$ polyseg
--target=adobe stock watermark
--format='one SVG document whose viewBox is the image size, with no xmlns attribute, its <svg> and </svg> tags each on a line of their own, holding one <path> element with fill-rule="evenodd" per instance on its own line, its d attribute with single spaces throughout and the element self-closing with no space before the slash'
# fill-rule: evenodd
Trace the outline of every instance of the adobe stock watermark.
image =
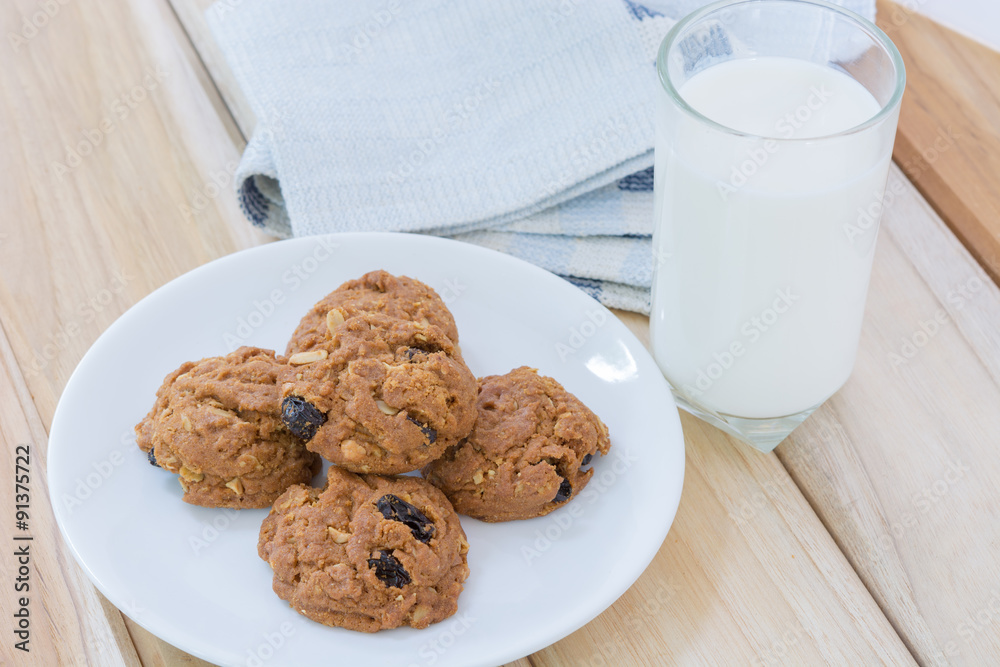
<svg viewBox="0 0 1000 667">
<path fill-rule="evenodd" d="M 793 139 L 796 135 L 813 117 L 815 113 L 823 108 L 835 94 L 824 85 L 814 86 L 809 87 L 808 94 L 803 103 L 777 120 L 774 126 L 776 137 L 760 140 L 757 145 L 748 149 L 746 158 L 739 164 L 733 166 L 728 182 L 717 180 L 716 185 L 718 194 L 724 202 L 728 201 L 729 196 L 737 192 L 748 184 L 759 172 L 774 154 L 782 148 L 778 139 Z"/>
<path fill-rule="evenodd" d="M 430 136 L 420 140 L 408 154 L 400 157 L 397 169 L 386 174 L 386 182 L 393 184 L 402 184 L 432 157 L 447 141 L 450 133 L 464 125 L 482 105 L 487 100 L 495 94 L 502 86 L 501 80 L 496 77 L 480 80 L 474 89 L 460 99 L 457 99 L 443 115 L 439 123 L 430 131 Z"/>
<path fill-rule="evenodd" d="M 781 318 L 781 316 L 789 312 L 800 299 L 799 295 L 793 293 L 790 287 L 777 291 L 773 302 L 757 315 L 750 318 L 743 323 L 739 330 L 742 338 L 733 340 L 726 349 L 713 354 L 713 361 L 698 371 L 694 384 L 685 384 L 682 388 L 683 392 L 693 398 L 700 397 L 707 391 L 733 367 Z"/>
<path fill-rule="evenodd" d="M 182 202 L 177 206 L 184 220 L 190 220 L 203 211 L 228 187 L 232 185 L 240 163 L 245 160 L 252 162 L 256 156 L 260 146 L 273 145 L 277 134 L 283 130 L 281 115 L 273 107 L 260 115 L 253 139 L 240 159 L 228 161 L 221 170 L 209 172 L 209 178 L 204 181 L 190 198 L 189 202 Z"/>
<path fill-rule="evenodd" d="M 558 0 L 555 7 L 549 9 L 546 13 L 546 17 L 550 25 L 554 26 L 563 23 L 577 12 L 578 7 L 582 4 L 583 0 Z"/>
<path fill-rule="evenodd" d="M 905 160 L 899 165 L 908 178 L 914 182 L 918 181 L 926 171 L 946 153 L 951 150 L 964 135 L 957 132 L 953 125 L 949 124 L 946 128 L 938 127 L 934 140 L 916 155 Z"/>
<path fill-rule="evenodd" d="M 276 287 L 261 298 L 253 300 L 251 308 L 246 314 L 237 318 L 234 327 L 223 334 L 223 342 L 231 352 L 244 345 L 249 338 L 275 314 L 281 305 L 285 303 L 289 294 L 295 292 L 317 272 L 322 264 L 329 260 L 340 245 L 329 236 L 318 236 L 313 250 L 293 264 L 280 277 L 282 287 Z"/>
<path fill-rule="evenodd" d="M 388 0 L 384 7 L 372 13 L 370 17 L 355 28 L 348 42 L 341 43 L 340 50 L 347 57 L 359 57 L 387 27 L 392 24 L 401 12 L 403 7 L 401 0 Z"/>
<path fill-rule="evenodd" d="M 558 174 L 555 179 L 545 184 L 542 191 L 549 196 L 553 196 L 563 191 L 570 185 L 577 182 L 581 176 L 585 176 L 588 167 L 613 147 L 616 141 L 620 141 L 629 131 L 623 117 L 610 118 L 600 127 L 581 139 L 574 140 L 567 148 L 569 166 Z"/>
<path fill-rule="evenodd" d="M 948 667 L 952 664 L 948 658 L 957 658 L 961 656 L 961 652 L 956 641 L 952 640 L 945 643 L 943 647 L 938 651 L 932 654 L 928 657 L 929 661 L 929 665 L 936 667 Z"/>
<path fill-rule="evenodd" d="M 211 522 L 204 523 L 198 535 L 192 535 L 188 537 L 188 542 L 195 556 L 200 556 L 202 552 L 212 544 L 241 516 L 238 510 L 232 509 L 224 509 L 220 512 L 216 513 Z"/>
<path fill-rule="evenodd" d="M 416 653 L 422 660 L 418 662 L 411 662 L 408 667 L 429 667 L 436 664 L 455 644 L 459 638 L 475 625 L 477 619 L 468 612 L 464 612 L 433 626 L 439 629 L 435 636 L 422 644 Z"/>
<path fill-rule="evenodd" d="M 928 515 L 951 491 L 955 485 L 964 480 L 971 469 L 958 459 L 948 462 L 948 468 L 941 477 L 912 495 L 910 501 L 913 511 L 906 512 L 888 526 L 888 532 L 880 535 L 876 542 L 870 547 L 867 555 L 870 562 L 880 563 L 885 554 L 895 549 L 895 540 L 900 540 L 911 529 L 917 526 L 921 517 Z"/>
<path fill-rule="evenodd" d="M 654 267 L 657 268 L 661 267 L 669 263 L 675 257 L 675 253 L 671 250 L 667 250 L 662 248 L 653 248 L 653 255 Z"/>
<path fill-rule="evenodd" d="M 574 667 L 615 667 L 621 664 L 621 647 L 636 643 L 634 638 L 650 631 L 649 619 L 656 619 L 671 607 L 680 590 L 672 576 L 665 582 L 657 585 L 652 593 L 640 600 L 630 600 L 631 612 L 626 614 L 620 619 L 626 626 L 624 630 L 614 628 L 610 637 L 606 637 L 602 642 L 594 646 L 586 660 L 582 662 L 574 663 Z"/>
<path fill-rule="evenodd" d="M 98 316 L 116 300 L 116 296 L 123 294 L 128 285 L 135 277 L 122 268 L 112 278 L 107 286 L 78 304 L 76 311 L 77 318 L 61 323 L 55 331 L 50 332 L 39 350 L 33 350 L 32 357 L 24 369 L 26 378 L 35 377 L 42 373 L 59 354 L 67 348 L 72 340 L 83 331 L 81 324 L 88 324 L 94 322 Z"/>
<path fill-rule="evenodd" d="M 261 641 L 253 648 L 247 650 L 243 664 L 247 667 L 261 667 L 275 656 L 278 651 L 287 644 L 296 632 L 296 625 L 289 621 L 281 622 L 276 631 L 272 632 L 266 632 L 261 635 Z"/>
<path fill-rule="evenodd" d="M 18 54 L 23 46 L 40 34 L 60 12 L 63 6 L 68 4 L 73 0 L 38 0 L 37 5 L 37 10 L 27 15 L 22 16 L 20 30 L 16 32 L 8 32 L 7 37 L 13 51 Z"/>
<path fill-rule="evenodd" d="M 135 85 L 108 104 L 110 114 L 101 119 L 96 127 L 81 130 L 82 138 L 73 146 L 64 146 L 65 156 L 63 162 L 55 161 L 51 163 L 52 174 L 61 180 L 65 175 L 82 164 L 85 158 L 94 153 L 108 135 L 115 131 L 120 124 L 141 104 L 149 97 L 149 93 L 157 88 L 168 75 L 167 71 L 156 65 L 156 69 L 147 67 L 143 78 Z"/>
<path fill-rule="evenodd" d="M 801 472 L 815 467 L 815 454 L 822 448 L 830 445 L 838 440 L 845 441 L 847 437 L 841 424 L 835 421 L 824 419 L 822 415 L 817 415 L 804 423 L 800 428 L 808 436 L 786 441 L 777 451 L 783 464 L 782 468 L 771 477 L 759 485 L 760 490 L 756 491 L 741 499 L 739 503 L 728 508 L 728 516 L 738 526 L 746 528 L 759 512 L 771 504 L 770 496 L 776 496 L 783 492 L 797 487 L 787 471 L 793 468 Z"/>
<path fill-rule="evenodd" d="M 67 513 L 71 514 L 85 503 L 125 462 L 128 455 L 134 455 L 139 452 L 144 460 L 146 455 L 138 449 L 134 431 L 130 429 L 122 434 L 119 439 L 120 447 L 112 450 L 102 459 L 91 464 L 91 468 L 86 470 L 78 477 L 71 493 L 64 492 L 60 499 Z"/>
<path fill-rule="evenodd" d="M 231 160 L 226 163 L 223 169 L 209 172 L 209 177 L 195 192 L 190 201 L 178 203 L 178 210 L 185 220 L 192 220 L 196 214 L 202 212 L 208 208 L 211 202 L 215 200 L 224 189 L 233 183 L 233 178 L 239 165 L 240 160 Z"/>
<path fill-rule="evenodd" d="M 568 331 L 569 335 L 565 341 L 555 342 L 555 350 L 561 361 L 565 362 L 569 357 L 574 355 L 585 346 L 588 341 L 608 322 L 608 316 L 606 310 L 595 308 L 585 312 L 586 319 L 576 326 L 570 327 Z"/>
<path fill-rule="evenodd" d="M 463 284 L 459 278 L 452 278 L 443 280 L 443 286 L 437 290 L 438 294 L 446 305 L 452 305 L 468 290 L 468 286 Z"/>
<path fill-rule="evenodd" d="M 873 191 L 871 203 L 866 207 L 858 207 L 857 216 L 854 223 L 845 225 L 844 229 L 847 241 L 856 246 L 859 238 L 867 240 L 873 238 L 878 229 L 883 213 L 895 203 L 898 197 L 906 193 L 906 186 L 902 180 L 896 179 L 887 185 L 884 193 L 877 191 Z M 870 247 L 870 244 L 865 244 L 865 247 Z"/>
<path fill-rule="evenodd" d="M 731 509 L 728 513 L 729 518 L 740 527 L 747 527 L 760 511 L 770 505 L 769 495 L 777 495 L 782 492 L 783 488 L 788 489 L 794 487 L 794 482 L 789 474 L 781 474 L 760 484 L 761 489 L 742 499 L 738 507 Z"/>
<path fill-rule="evenodd" d="M 129 601 L 125 602 L 121 609 L 128 617 L 134 620 L 138 620 L 146 610 L 145 606 L 140 605 L 135 598 L 131 598 Z"/>
<path fill-rule="evenodd" d="M 752 663 L 753 667 L 776 667 L 787 664 L 786 660 L 791 648 L 797 645 L 807 633 L 801 623 L 797 623 L 773 640 L 767 650 Z"/>
<path fill-rule="evenodd" d="M 644 621 L 651 618 L 656 618 L 668 609 L 680 591 L 672 574 L 665 582 L 657 584 L 652 593 L 639 600 L 632 600 L 630 604 L 631 613 L 627 614 L 624 621 L 632 635 L 648 630 L 648 626 Z"/>
<path fill-rule="evenodd" d="M 227 15 L 243 4 L 244 0 L 218 0 L 211 5 L 211 11 L 214 12 L 215 16 L 220 19 L 225 19 Z"/>
<path fill-rule="evenodd" d="M 907 23 L 920 9 L 928 0 L 895 0 L 894 5 L 890 6 L 892 11 L 887 14 L 880 11 L 880 25 L 886 32 L 890 34 Z"/>
<path fill-rule="evenodd" d="M 888 360 L 891 366 L 896 369 L 909 363 L 946 327 L 953 321 L 951 315 L 944 308 L 939 308 L 931 318 L 918 320 L 918 326 L 910 336 L 902 338 L 900 348 L 888 353 Z M 966 281 L 948 292 L 945 300 L 957 310 L 962 310 L 985 286 L 984 281 L 977 276 L 972 276 Z"/>
<path fill-rule="evenodd" d="M 549 551 L 555 543 L 574 527 L 587 510 L 597 502 L 632 468 L 639 459 L 631 450 L 617 449 L 613 455 L 602 457 L 599 463 L 600 471 L 595 468 L 594 473 L 587 485 L 572 502 L 548 515 L 546 528 L 535 529 L 533 542 L 521 546 L 520 552 L 525 561 L 529 565 Z"/>
<path fill-rule="evenodd" d="M 994 587 L 989 592 L 990 596 L 982 607 L 976 611 L 967 614 L 965 618 L 956 627 L 956 632 L 968 643 L 972 641 L 977 634 L 986 631 L 996 634 L 1000 631 L 995 625 L 1000 625 L 1000 587 Z"/>
</svg>

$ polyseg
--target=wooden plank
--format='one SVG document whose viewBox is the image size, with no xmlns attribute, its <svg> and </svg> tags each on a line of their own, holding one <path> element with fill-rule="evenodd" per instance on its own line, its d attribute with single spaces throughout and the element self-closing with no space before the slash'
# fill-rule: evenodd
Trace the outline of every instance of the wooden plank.
<svg viewBox="0 0 1000 667">
<path fill-rule="evenodd" d="M 227 110 L 243 133 L 245 139 L 249 139 L 256 124 L 256 117 L 232 76 L 228 74 L 228 67 L 219 47 L 208 29 L 203 15 L 216 0 L 197 0 L 190 2 L 171 2 L 172 7 L 192 44 L 201 59 L 205 75 L 209 77 L 221 96 Z"/>
<path fill-rule="evenodd" d="M 996 663 L 1000 656 L 999 615 L 990 605 L 1000 609 L 1000 520 L 1000 503 L 995 490 L 1000 484 L 1000 459 L 995 455 L 1000 414 L 1000 291 L 921 198 L 906 196 L 886 207 L 858 364 L 848 385 L 776 451 L 912 652 L 925 664 L 979 665 Z M 890 187 L 905 177 L 894 167 Z"/>
<path fill-rule="evenodd" d="M 15 515 L 15 507 L 10 505 L 0 526 L 0 569 L 6 578 L 4 595 L 0 595 L 0 613 L 10 628 L 0 646 L 0 664 L 49 665 L 82 663 L 139 667 L 140 663 L 120 613 L 100 595 L 76 564 L 63 542 L 47 497 L 46 462 L 47 435 L 25 385 L 2 327 L 0 327 L 0 441 L 0 459 L 4 473 L 0 485 L 5 502 L 19 504 L 25 513 L 23 520 Z M 16 630 L 28 633 L 18 636 L 11 633 Z M 14 520 L 23 521 L 23 529 Z"/>
<path fill-rule="evenodd" d="M 9 329 L 12 347 L 45 424 L 50 421 L 55 400 L 75 363 L 104 327 L 136 299 L 188 268 L 256 241 L 230 198 L 217 197 L 188 218 L 178 213 L 215 171 L 239 153 L 238 136 L 218 114 L 206 81 L 169 26 L 173 18 L 163 7 L 138 3 L 89 6 L 86 12 L 67 5 L 66 22 L 54 21 L 28 45 L 31 53 L 0 74 L 0 123 L 8 150 L 0 160 L 11 208 L 0 247 L 0 316 Z M 612 659 L 616 620 L 643 613 L 645 642 L 634 650 L 648 660 L 661 654 L 660 637 L 691 639 L 671 649 L 681 662 L 756 660 L 785 635 L 796 640 L 781 653 L 805 661 L 826 654 L 863 662 L 909 663 L 905 649 L 773 457 L 745 458 L 746 453 L 724 445 L 718 434 L 689 419 L 686 424 L 707 452 L 692 459 L 695 474 L 671 544 L 640 584 L 609 614 L 537 658 L 552 664 L 566 650 L 579 657 L 596 641 L 595 653 Z M 62 179 L 52 180 L 51 164 L 64 156 L 63 147 L 102 122 L 108 101 L 141 83 L 145 68 L 160 65 L 168 74 Z M 726 526 L 733 479 L 745 489 L 779 487 L 761 501 L 760 517 L 770 522 L 766 540 L 748 525 L 720 536 L 703 535 L 705 525 Z M 134 627 L 131 632 L 144 664 L 179 664 L 189 659 Z M 0 27 L 17 26 L 20 17 L 9 9 Z M 803 584 L 811 593 L 803 600 L 796 593 Z M 802 640 L 792 633 L 802 618 Z M 716 604 L 715 591 L 722 591 L 725 604 Z"/>
<path fill-rule="evenodd" d="M 969 591 L 990 583 L 995 574 L 991 561 L 983 549 L 992 534 L 972 543 L 975 567 L 968 567 L 966 559 L 937 558 L 934 575 L 914 583 L 929 561 L 921 558 L 934 534 L 909 531 L 913 510 L 921 511 L 926 505 L 913 506 L 913 496 L 924 490 L 910 478 L 898 486 L 894 477 L 876 474 L 873 481 L 862 463 L 866 459 L 844 444 L 849 429 L 867 434 L 881 445 L 889 418 L 863 401 L 852 402 L 852 389 L 859 384 L 858 376 L 875 376 L 886 392 L 892 393 L 901 380 L 897 373 L 888 373 L 883 363 L 863 367 L 864 361 L 878 355 L 870 347 L 884 348 L 885 339 L 872 343 L 872 333 L 898 328 L 897 316 L 907 331 L 920 322 L 898 305 L 902 296 L 922 292 L 924 297 L 946 301 L 977 272 L 976 264 L 956 250 L 955 238 L 949 234 L 897 171 L 891 176 L 905 194 L 886 213 L 886 228 L 873 282 L 868 322 L 857 375 L 847 389 L 804 426 L 791 441 L 779 448 L 780 456 L 845 551 L 909 648 L 926 664 L 959 663 L 1000 655 L 982 630 L 974 631 L 958 622 L 954 603 L 944 615 L 939 608 L 944 591 L 926 583 L 950 577 L 954 570 L 967 568 Z M 905 44 L 901 44 L 910 72 L 910 90 L 901 122 L 896 157 L 942 208 L 941 191 L 927 188 L 943 175 L 949 176 L 959 199 L 983 194 L 968 179 L 950 178 L 944 158 L 949 151 L 925 152 L 939 134 L 928 135 L 910 107 L 922 104 L 913 92 L 926 89 L 927 72 L 915 70 Z M 996 377 L 998 363 L 996 307 L 984 303 L 964 311 L 967 317 L 955 326 L 970 335 L 973 354 L 965 358 L 970 373 L 986 370 Z M 911 391 L 909 407 L 936 403 L 936 368 L 924 368 L 915 376 L 903 380 Z M 980 430 L 958 428 L 950 436 L 964 438 L 974 451 L 974 461 L 989 456 L 987 445 L 992 441 Z M 960 117 L 977 137 L 983 128 L 998 128 L 992 117 L 968 119 L 953 108 L 939 108 L 935 112 L 950 122 Z M 961 141 L 961 131 L 945 123 L 946 138 L 959 147 L 952 155 L 975 160 L 983 157 Z M 980 238 L 970 232 L 961 236 L 991 268 L 990 233 Z M 918 560 L 905 563 L 893 544 L 885 549 L 886 535 L 899 534 L 904 521 L 905 554 Z M 879 494 L 887 492 L 897 500 L 904 497 L 911 509 L 894 507 L 888 520 Z M 942 535 L 976 533 L 977 525 L 968 520 L 955 526 L 941 525 Z M 894 20 L 890 33 L 908 29 L 909 13 L 902 22 L 882 5 L 882 16 Z M 967 413 L 957 404 L 955 414 L 976 414 L 995 397 L 989 392 Z M 231 79 L 223 63 L 216 58 L 211 65 L 215 79 Z M 204 23 L 187 21 L 187 30 L 206 39 Z M 939 457 L 911 457 L 927 467 L 941 466 Z M 929 273 L 941 274 L 933 290 L 921 285 Z M 646 323 L 642 318 L 628 318 L 639 334 L 646 333 Z M 978 93 L 986 97 L 1000 90 L 999 79 Z M 985 216 L 973 217 L 974 224 L 994 222 L 987 205 Z M 948 349 L 939 348 L 939 365 L 950 363 Z M 919 26 L 920 34 L 941 34 L 936 26 Z M 907 437 L 891 438 L 885 449 L 897 448 Z M 933 60 L 935 49 L 924 49 L 924 57 Z M 879 448 L 868 445 L 864 452 L 871 457 Z M 961 217 L 954 213 L 949 220 L 954 227 Z M 907 406 L 895 406 L 901 415 L 907 415 Z M 943 522 L 954 521 L 953 514 L 944 513 Z M 191 4 L 186 0 L 174 0 L 175 5 Z M 930 489 L 939 481 L 931 474 Z M 933 414 L 940 420 L 942 413 L 939 407 Z M 901 428 L 900 433 L 911 434 L 913 429 Z M 989 498 L 976 496 L 972 504 Z M 850 408 L 837 408 L 845 400 Z M 958 556 L 946 551 L 938 556 Z M 692 492 L 685 488 L 685 501 Z M 1000 67 L 990 71 L 1000 76 Z M 990 159 L 1000 154 L 992 150 Z"/>
<path fill-rule="evenodd" d="M 895 3 L 888 0 L 878 0 L 878 23 L 899 48 L 906 66 L 908 79 L 893 157 L 914 184 L 995 281 L 1000 280 L 1000 190 L 997 186 L 997 176 L 1000 172 L 1000 54 L 977 42 L 945 28 L 916 12 L 924 0 Z"/>
<path fill-rule="evenodd" d="M 101 330 L 130 303 L 187 268 L 255 241 L 231 200 L 218 196 L 194 216 L 153 217 L 190 201 L 190 183 L 204 184 L 222 160 L 238 154 L 237 134 L 219 116 L 206 81 L 168 27 L 173 19 L 161 6 L 136 4 L 87 9 L 64 31 L 56 21 L 30 43 L 31 57 L 0 72 L 0 126 L 8 152 L 0 160 L 17 227 L 1 222 L 6 245 L 0 246 L 0 316 L 11 331 L 13 350 L 45 423 L 72 367 Z M 911 664 L 905 648 L 776 459 L 736 447 L 718 431 L 685 416 L 689 453 L 685 495 L 675 526 L 649 571 L 614 607 L 581 631 L 532 657 L 531 664 L 619 664 L 619 639 L 633 641 L 626 656 L 648 662 L 669 660 L 678 664 L 791 663 Z M 92 92 L 122 87 L 124 68 L 162 60 L 184 76 L 169 78 L 106 139 L 107 157 L 97 151 L 56 185 L 46 179 L 47 156 L 61 153 L 60 144 L 100 121 L 101 96 Z M 180 664 L 180 654 L 139 639 L 145 664 Z M 896 293 L 929 289 L 911 275 L 881 272 Z M 865 408 L 850 416 L 877 426 L 882 413 Z M 123 268 L 125 287 L 113 293 L 108 281 Z M 893 325 L 890 308 L 867 328 Z M 65 342 L 55 334 L 76 323 Z M 18 17 L 1 14 L 4 29 Z"/>
<path fill-rule="evenodd" d="M 0 169 L 4 176 L 0 189 L 7 210 L 0 226 L 0 317 L 21 371 L 42 424 L 50 424 L 57 398 L 72 369 L 97 335 L 133 302 L 168 279 L 217 256 L 267 240 L 244 223 L 233 197 L 213 195 L 212 176 L 231 174 L 239 155 L 240 133 L 213 91 L 199 61 L 167 3 L 58 3 L 58 10 L 32 31 L 25 28 L 42 6 L 30 0 L 19 0 L 0 7 L 0 31 L 11 46 L 0 74 Z M 41 600 L 58 631 L 49 634 L 40 618 L 37 639 L 51 646 L 26 664 L 140 664 L 180 664 L 180 653 L 126 618 L 100 598 L 70 557 L 51 546 L 39 565 L 40 576 L 53 582 Z M 118 647 L 108 646 L 107 631 L 94 618 L 94 598 L 101 601 Z M 34 490 L 40 513 L 47 512 L 44 476 Z M 40 426 L 31 435 L 44 460 L 45 428 Z M 5 523 L 0 534 L 9 541 L 11 527 Z M 184 664 L 201 663 L 185 655 Z M 51 524 L 52 539 L 62 544 Z M 12 407 L 4 390 L 4 407 Z M 5 640 L 3 656 L 12 644 Z"/>
<path fill-rule="evenodd" d="M 194 68 L 201 66 L 167 5 L 140 1 L 89 8 L 68 4 L 0 70 L 0 141 L 6 149 L 0 156 L 0 167 L 9 177 L 1 186 L 8 209 L 0 249 L 0 300 L 13 316 L 8 321 L 8 332 L 44 421 L 50 421 L 60 383 L 89 344 L 88 335 L 101 331 L 140 295 L 209 259 L 268 240 L 244 222 L 229 186 L 213 184 L 213 173 L 221 182 L 239 156 L 239 133 L 228 116 L 220 117 Z M 19 31 L 22 17 L 38 9 L 31 0 L 23 0 L 0 11 L 0 30 Z M 74 267 L 78 272 L 68 279 L 65 267 Z"/>
<path fill-rule="evenodd" d="M 608 611 L 580 631 L 531 657 L 535 666 L 645 664 L 697 665 L 710 664 L 834 664 L 838 665 L 911 664 L 912 660 L 866 593 L 859 592 L 856 574 L 840 559 L 836 547 L 778 461 L 737 444 L 721 432 L 686 414 L 682 419 L 688 446 L 686 477 L 680 511 L 661 551 L 639 581 Z"/>
</svg>

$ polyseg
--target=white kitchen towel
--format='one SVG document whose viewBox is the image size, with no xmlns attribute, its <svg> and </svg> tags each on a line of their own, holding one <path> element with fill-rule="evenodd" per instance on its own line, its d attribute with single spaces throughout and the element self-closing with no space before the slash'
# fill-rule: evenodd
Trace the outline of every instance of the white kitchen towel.
<svg viewBox="0 0 1000 667">
<path fill-rule="evenodd" d="M 511 253 L 567 277 L 607 305 L 648 313 L 652 266 L 651 249 L 654 62 L 657 44 L 677 19 L 705 2 L 698 0 L 472 0 L 428 0 L 419 3 L 396 0 L 219 0 L 206 11 L 211 29 L 258 121 L 235 176 L 243 210 L 252 222 L 279 237 L 362 230 L 422 232 L 450 236 Z M 875 0 L 842 0 L 842 4 L 873 18 Z"/>
</svg>

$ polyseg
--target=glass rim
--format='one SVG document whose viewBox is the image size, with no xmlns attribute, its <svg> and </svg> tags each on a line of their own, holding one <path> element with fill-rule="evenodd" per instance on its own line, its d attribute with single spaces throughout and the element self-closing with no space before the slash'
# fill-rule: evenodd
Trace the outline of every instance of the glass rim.
<svg viewBox="0 0 1000 667">
<path fill-rule="evenodd" d="M 825 0 L 720 0 L 689 14 L 676 23 L 662 41 L 657 54 L 656 68 L 660 83 L 673 102 L 694 119 L 724 133 L 743 138 L 785 143 L 798 142 L 812 142 L 849 135 L 863 131 L 882 122 L 900 105 L 905 87 L 906 77 L 905 66 L 898 49 L 885 32 L 875 24 L 859 14 Z M 773 137 L 740 131 L 715 121 L 692 107 L 686 102 L 672 82 L 666 68 L 667 52 L 682 31 L 691 24 L 726 7 L 760 3 L 788 3 L 812 5 L 841 15 L 854 23 L 871 37 L 888 53 L 895 69 L 895 82 L 892 96 L 872 117 L 857 125 L 840 132 L 813 137 L 794 138 Z"/>
</svg>

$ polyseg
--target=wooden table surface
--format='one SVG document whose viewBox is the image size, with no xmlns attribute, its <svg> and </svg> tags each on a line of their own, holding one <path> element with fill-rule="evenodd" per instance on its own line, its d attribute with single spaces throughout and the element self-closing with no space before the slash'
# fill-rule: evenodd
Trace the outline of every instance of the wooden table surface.
<svg viewBox="0 0 1000 667">
<path fill-rule="evenodd" d="M 685 489 L 675 524 L 649 569 L 615 605 L 581 630 L 516 664 L 521 665 L 707 664 L 1000 665 L 1000 456 L 1000 292 L 990 277 L 1000 276 L 1000 195 L 1000 69 L 997 55 L 893 4 L 880 2 L 880 22 L 902 49 L 910 74 L 892 175 L 893 204 L 885 211 L 856 371 L 846 386 L 771 455 L 758 454 L 691 416 L 683 415 L 687 454 Z M 182 665 L 203 663 L 142 630 L 142 608 L 116 609 L 99 595 L 63 546 L 48 503 L 45 485 L 46 435 L 59 395 L 75 365 L 104 329 L 135 302 L 162 284 L 214 258 L 267 241 L 244 220 L 228 186 L 216 195 L 211 180 L 231 175 L 254 119 L 217 55 L 200 14 L 208 0 L 117 0 L 109 2 L 11 0 L 0 9 L 0 28 L 10 44 L 0 76 L 0 190 L 5 211 L 0 227 L 0 423 L 4 498 L 13 503 L 15 447 L 31 445 L 33 554 L 31 654 L 16 652 L 9 628 L 0 644 L 2 664 Z M 0 527 L 4 576 L 15 572 L 13 510 Z M 624 312 L 621 316 L 644 342 L 649 337 L 646 319 Z M 5 582 L 0 614 L 10 620 L 17 596 Z"/>
</svg>

